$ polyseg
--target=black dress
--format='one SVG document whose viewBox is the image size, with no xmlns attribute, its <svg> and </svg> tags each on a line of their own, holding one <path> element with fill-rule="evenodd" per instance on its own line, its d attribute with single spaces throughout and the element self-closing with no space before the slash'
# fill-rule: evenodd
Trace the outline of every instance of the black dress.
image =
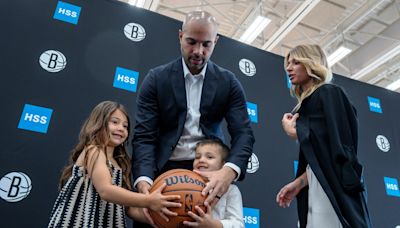
<svg viewBox="0 0 400 228">
<path fill-rule="evenodd" d="M 101 199 L 92 182 L 84 168 L 74 165 L 71 176 L 63 187 L 58 196 L 52 210 L 48 227 L 110 227 L 126 227 L 125 213 L 125 209 L 123 206 L 116 204 L 107 202 Z M 112 177 L 112 184 L 122 187 L 122 170 L 115 168 L 108 160 L 108 164 Z"/>
<path fill-rule="evenodd" d="M 320 87 L 311 95 L 303 101 L 301 107 L 298 112 L 300 116 L 297 121 L 296 126 L 297 134 L 300 146 L 299 163 L 297 177 L 303 174 L 306 170 L 307 164 L 310 166 L 329 199 L 340 221 L 344 228 L 367 228 L 371 227 L 369 216 L 364 193 L 364 186 L 362 178 L 362 167 L 357 158 L 358 127 L 356 111 L 341 88 L 332 84 L 325 84 Z M 305 228 L 307 223 L 308 205 L 308 186 L 301 190 L 297 196 L 300 227 Z"/>
</svg>

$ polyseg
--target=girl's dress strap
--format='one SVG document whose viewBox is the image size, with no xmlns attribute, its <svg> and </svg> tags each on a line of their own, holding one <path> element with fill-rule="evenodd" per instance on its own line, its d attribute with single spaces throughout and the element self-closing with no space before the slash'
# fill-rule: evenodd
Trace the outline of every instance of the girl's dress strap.
<svg viewBox="0 0 400 228">
<path fill-rule="evenodd" d="M 113 166 L 111 161 L 109 160 L 107 160 L 107 165 L 108 165 L 111 170 Z"/>
</svg>

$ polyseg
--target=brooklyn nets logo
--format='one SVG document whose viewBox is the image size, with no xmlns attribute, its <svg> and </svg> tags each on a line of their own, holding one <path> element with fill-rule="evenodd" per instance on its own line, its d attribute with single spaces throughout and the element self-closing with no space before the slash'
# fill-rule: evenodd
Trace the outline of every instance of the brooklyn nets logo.
<svg viewBox="0 0 400 228">
<path fill-rule="evenodd" d="M 255 64 L 251 61 L 247 59 L 241 59 L 239 62 L 239 67 L 242 73 L 248 76 L 254 76 L 256 73 L 256 69 Z"/>
<path fill-rule="evenodd" d="M 139 24 L 133 23 L 128 23 L 124 28 L 124 33 L 127 38 L 133 41 L 138 42 L 144 39 L 146 35 L 145 29 Z"/>
<path fill-rule="evenodd" d="M 60 71 L 64 69 L 67 63 L 66 58 L 61 52 L 54 50 L 47 50 L 40 55 L 39 62 L 42 68 L 49 72 L 55 73 Z"/>
<path fill-rule="evenodd" d="M 248 161 L 247 169 L 247 173 L 255 173 L 259 168 L 259 161 L 257 157 L 253 152 L 252 154 Z"/>
<path fill-rule="evenodd" d="M 390 149 L 390 144 L 388 140 L 385 136 L 382 135 L 378 135 L 376 138 L 376 143 L 379 149 L 384 152 L 388 152 Z"/>
<path fill-rule="evenodd" d="M 29 177 L 25 174 L 21 172 L 12 172 L 7 174 L 0 179 L 0 197 L 6 201 L 11 202 L 17 202 L 22 200 L 28 196 L 32 188 L 31 181 Z"/>
</svg>

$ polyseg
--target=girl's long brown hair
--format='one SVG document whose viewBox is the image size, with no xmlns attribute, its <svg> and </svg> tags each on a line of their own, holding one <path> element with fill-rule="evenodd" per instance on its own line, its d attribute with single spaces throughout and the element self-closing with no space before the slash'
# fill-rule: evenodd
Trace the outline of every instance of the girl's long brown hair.
<svg viewBox="0 0 400 228">
<path fill-rule="evenodd" d="M 126 142 L 129 138 L 131 126 L 128 113 L 123 105 L 112 101 L 103 101 L 94 108 L 88 118 L 84 123 L 79 134 L 79 142 L 71 152 L 68 165 L 63 168 L 62 174 L 59 183 L 59 189 L 61 189 L 72 174 L 72 169 L 82 151 L 86 150 L 90 147 L 96 147 L 98 151 L 106 154 L 106 147 L 109 140 L 109 135 L 108 124 L 110 117 L 117 109 L 124 113 L 128 120 L 128 137 L 124 143 L 115 147 L 113 157 L 122 170 L 123 176 L 123 187 L 132 190 L 131 177 L 131 161 L 126 149 Z M 87 152 L 85 155 L 85 167 L 87 163 Z"/>
</svg>

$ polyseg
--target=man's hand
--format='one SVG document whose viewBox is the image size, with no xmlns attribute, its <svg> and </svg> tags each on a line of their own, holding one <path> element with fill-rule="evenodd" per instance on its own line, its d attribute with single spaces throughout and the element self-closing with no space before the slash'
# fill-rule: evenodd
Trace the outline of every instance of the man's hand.
<svg viewBox="0 0 400 228">
<path fill-rule="evenodd" d="M 137 186 L 138 192 L 140 193 L 149 194 L 149 190 L 151 186 L 148 182 L 144 181 L 139 181 L 136 186 Z"/>
<path fill-rule="evenodd" d="M 219 170 L 215 171 L 204 171 L 194 170 L 195 172 L 204 177 L 208 179 L 208 182 L 205 188 L 203 189 L 202 194 L 204 196 L 208 195 L 207 199 L 204 201 L 205 205 L 211 205 L 211 201 L 212 202 L 216 203 L 218 201 L 214 201 L 214 199 L 219 199 L 226 193 L 228 189 L 230 184 L 232 183 L 235 178 L 237 174 L 233 169 L 227 166 L 222 166 L 224 167 Z"/>
</svg>

